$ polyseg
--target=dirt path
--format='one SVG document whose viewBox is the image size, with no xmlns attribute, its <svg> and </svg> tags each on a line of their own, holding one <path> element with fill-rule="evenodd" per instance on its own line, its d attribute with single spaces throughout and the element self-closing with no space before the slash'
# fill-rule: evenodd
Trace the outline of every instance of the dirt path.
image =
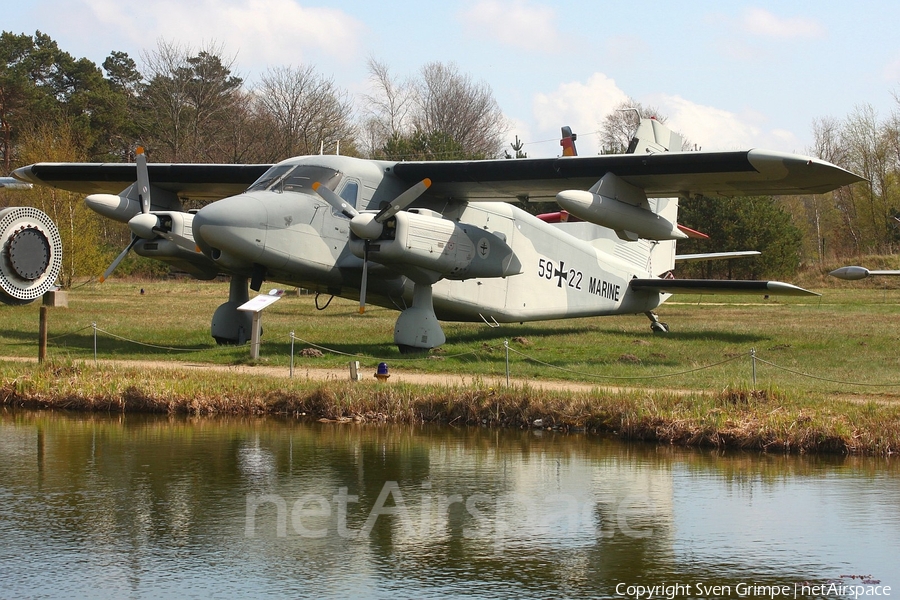
<svg viewBox="0 0 900 600">
<path fill-rule="evenodd" d="M 100 359 L 99 364 L 135 368 L 212 371 L 286 378 L 291 377 L 290 368 L 259 365 L 225 365 L 177 361 L 145 361 Z M 471 386 L 480 385 L 491 387 L 504 387 L 508 384 L 505 377 L 454 374 L 450 373 L 426 373 L 404 372 L 392 367 L 388 381 L 419 384 Z M 515 378 L 510 378 L 509 383 L 510 387 L 526 387 L 558 391 L 613 391 L 623 389 L 618 387 L 554 380 L 542 380 Z M 295 367 L 293 378 L 315 381 L 350 381 L 349 365 L 346 369 L 309 368 L 310 367 Z M 2 357 L 0 360 L 36 363 L 36 359 L 24 357 Z M 364 380 L 375 380 L 374 373 L 371 369 L 361 370 L 360 376 Z"/>
<path fill-rule="evenodd" d="M 181 361 L 129 360 L 101 359 L 101 364 L 133 368 L 214 371 L 281 378 L 291 377 L 289 368 L 260 365 L 227 365 Z M 444 373 L 427 373 L 405 372 L 392 367 L 388 382 L 399 382 L 415 384 L 470 387 L 478 385 L 482 386 L 502 388 L 507 386 L 506 377 Z M 607 392 L 644 391 L 651 394 L 657 388 L 647 387 L 628 387 L 555 380 L 544 380 L 527 378 L 509 378 L 509 386 L 515 388 L 527 387 L 540 390 L 578 392 Z M 900 397 L 892 392 L 861 391 L 857 393 L 847 392 L 835 392 L 829 399 L 859 403 L 874 402 L 881 404 L 900 404 Z M 314 381 L 350 381 L 349 367 L 342 369 L 311 368 L 304 366 L 294 368 L 293 378 Z M 686 395 L 712 392 L 708 390 L 666 389 L 668 393 Z M 37 363 L 36 359 L 25 357 L 0 357 L 0 361 Z M 374 371 L 365 368 L 360 374 L 362 380 L 374 380 Z"/>
</svg>

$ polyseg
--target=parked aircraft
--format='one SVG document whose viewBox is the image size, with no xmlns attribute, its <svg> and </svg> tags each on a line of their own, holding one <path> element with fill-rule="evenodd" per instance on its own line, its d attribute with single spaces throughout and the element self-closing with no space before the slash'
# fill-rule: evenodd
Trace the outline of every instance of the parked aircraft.
<svg viewBox="0 0 900 600">
<path fill-rule="evenodd" d="M 140 153 L 136 164 L 37 163 L 14 171 L 22 181 L 89 194 L 85 203 L 100 214 L 129 225 L 133 241 L 107 272 L 129 251 L 168 262 L 203 280 L 223 275 L 231 276 L 230 297 L 213 314 L 211 333 L 221 343 L 244 343 L 250 336 L 250 316 L 236 309 L 267 281 L 307 288 L 317 294 L 359 298 L 361 313 L 368 302 L 400 311 L 393 337 L 401 351 L 425 351 L 446 342 L 438 319 L 492 324 L 620 314 L 646 313 L 655 332 L 668 330 L 653 311 L 674 293 L 812 294 L 802 288 L 776 281 L 723 281 L 674 278 L 675 241 L 688 236 L 677 224 L 678 201 L 701 195 L 818 194 L 861 180 L 857 176 L 819 159 L 755 149 L 735 152 L 681 152 L 681 138 L 656 120 L 642 119 L 631 145 L 632 154 L 469 161 L 394 162 L 321 155 L 290 158 L 274 165 L 150 164 Z M 547 223 L 513 203 L 553 201 L 581 221 Z M 184 198 L 214 200 L 195 213 L 182 210 Z"/>
<path fill-rule="evenodd" d="M 0 189 L 16 189 L 21 190 L 30 189 L 34 186 L 32 184 L 23 182 L 13 177 L 0 177 Z"/>
<path fill-rule="evenodd" d="M 900 271 L 894 270 L 871 270 L 858 266 L 847 266 L 832 270 L 829 274 L 834 277 L 846 280 L 858 280 L 866 278 L 870 276 L 900 276 Z"/>
</svg>

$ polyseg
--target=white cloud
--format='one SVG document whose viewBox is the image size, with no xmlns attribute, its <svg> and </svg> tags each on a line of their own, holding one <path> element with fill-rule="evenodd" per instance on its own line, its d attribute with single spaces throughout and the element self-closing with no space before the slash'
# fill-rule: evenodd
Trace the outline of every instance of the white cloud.
<svg viewBox="0 0 900 600">
<path fill-rule="evenodd" d="M 552 7 L 532 5 L 522 0 L 512 2 L 495 0 L 482 0 L 460 14 L 462 25 L 471 35 L 490 39 L 511 47 L 543 53 L 562 51 L 562 41 L 556 26 L 556 13 Z"/>
<path fill-rule="evenodd" d="M 799 17 L 787 18 L 779 17 L 764 9 L 758 8 L 750 8 L 745 11 L 741 19 L 741 26 L 749 33 L 768 37 L 789 38 L 816 38 L 825 36 L 825 29 L 817 20 Z"/>
<path fill-rule="evenodd" d="M 180 0 L 155 0 L 151 2 L 123 3 L 117 0 L 82 0 L 66 3 L 52 18 L 63 20 L 71 27 L 81 27 L 86 31 L 95 31 L 100 28 L 107 32 L 114 31 L 118 39 L 143 50 L 152 49 L 159 39 L 196 48 L 207 42 L 222 44 L 227 52 L 237 53 L 241 65 L 262 71 L 268 64 L 300 64 L 308 52 L 322 52 L 340 60 L 347 61 L 357 56 L 358 40 L 365 27 L 357 20 L 336 9 L 302 6 L 293 0 L 198 0 L 187 2 Z"/>
<path fill-rule="evenodd" d="M 900 58 L 898 58 L 885 65 L 882 71 L 882 76 L 883 80 L 893 84 L 900 80 Z"/>
<path fill-rule="evenodd" d="M 556 90 L 548 94 L 537 94 L 533 102 L 535 118 L 542 135 L 559 134 L 560 126 L 569 125 L 575 133 L 580 135 L 578 143 L 579 155 L 596 154 L 599 150 L 598 136 L 588 135 L 595 132 L 600 128 L 603 118 L 629 97 L 617 86 L 615 81 L 600 73 L 595 73 L 585 83 L 573 82 L 561 84 Z"/>
<path fill-rule="evenodd" d="M 752 148 L 765 148 L 782 151 L 795 152 L 800 142 L 795 133 L 782 129 L 766 129 L 761 125 L 765 119 L 762 115 L 751 113 L 739 114 L 718 108 L 699 104 L 676 95 L 660 95 L 657 103 L 662 113 L 668 116 L 667 124 L 673 129 L 685 135 L 689 141 L 705 150 L 744 150 Z"/>
</svg>

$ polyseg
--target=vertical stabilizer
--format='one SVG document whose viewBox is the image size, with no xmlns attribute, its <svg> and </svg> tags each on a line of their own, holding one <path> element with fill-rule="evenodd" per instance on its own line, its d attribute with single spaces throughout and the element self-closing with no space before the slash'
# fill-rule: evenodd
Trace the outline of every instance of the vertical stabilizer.
<svg viewBox="0 0 900 600">
<path fill-rule="evenodd" d="M 575 146 L 575 142 L 577 138 L 576 134 L 572 132 L 571 127 L 567 126 L 563 126 L 561 129 L 561 137 L 560 144 L 563 149 L 562 156 L 577 156 L 577 152 Z"/>
<path fill-rule="evenodd" d="M 639 154 L 664 152 L 668 151 L 678 152 L 682 150 L 683 139 L 680 135 L 674 132 L 654 117 L 641 118 L 638 128 L 629 145 L 627 152 Z"/>
</svg>

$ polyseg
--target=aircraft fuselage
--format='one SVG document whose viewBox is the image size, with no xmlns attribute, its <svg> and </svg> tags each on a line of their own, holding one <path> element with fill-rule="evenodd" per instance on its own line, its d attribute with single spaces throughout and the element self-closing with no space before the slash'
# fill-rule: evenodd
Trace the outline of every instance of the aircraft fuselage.
<svg viewBox="0 0 900 600">
<path fill-rule="evenodd" d="M 602 249 L 603 228 L 589 224 L 547 224 L 514 205 L 501 202 L 465 202 L 425 195 L 409 211 L 409 230 L 400 243 L 393 238 L 372 241 L 368 281 L 370 302 L 390 308 L 404 308 L 412 303 L 415 283 L 431 277 L 435 313 L 441 320 L 515 322 L 650 311 L 659 305 L 664 297 L 657 293 L 638 293 L 628 288 L 630 278 L 655 276 L 647 268 Z M 209 205 L 194 216 L 193 235 L 201 249 L 224 271 L 252 278 L 256 272 L 267 280 L 349 298 L 358 298 L 362 268 L 362 243 L 352 244 L 348 216 L 338 211 L 309 189 L 310 180 L 263 186 Z M 375 209 L 403 190 L 405 185 L 381 169 L 371 169 L 372 161 L 330 156 L 293 159 L 297 164 L 320 166 L 339 172 L 330 184 L 356 207 Z M 393 235 L 399 235 L 407 221 L 400 220 Z M 343 192 L 351 181 L 357 195 Z M 388 243 L 394 243 L 393 256 L 387 250 Z M 489 273 L 493 276 L 468 276 L 472 273 Z"/>
</svg>

